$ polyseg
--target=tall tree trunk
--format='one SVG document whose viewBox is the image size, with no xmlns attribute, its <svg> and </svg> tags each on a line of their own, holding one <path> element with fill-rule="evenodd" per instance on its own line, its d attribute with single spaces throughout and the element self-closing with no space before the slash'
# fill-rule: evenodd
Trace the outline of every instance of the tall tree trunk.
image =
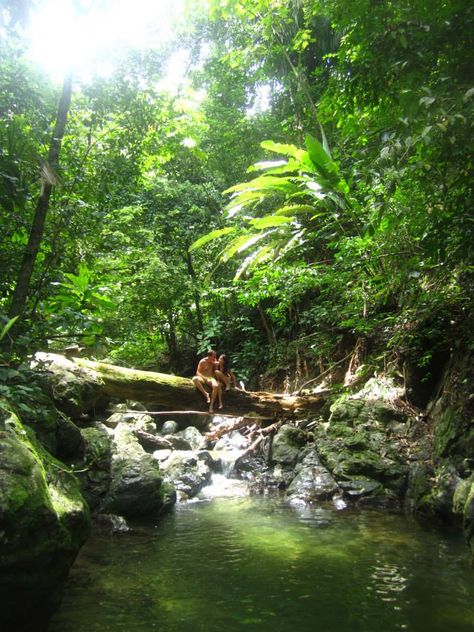
<svg viewBox="0 0 474 632">
<path fill-rule="evenodd" d="M 32 274 L 43 236 L 45 221 L 53 186 L 57 183 L 55 173 L 59 158 L 61 146 L 70 105 L 72 90 L 72 75 L 67 75 L 64 80 L 54 129 L 47 160 L 42 166 L 42 189 L 35 210 L 32 224 L 27 245 L 24 252 L 9 312 L 10 317 L 23 314 L 29 293 Z"/>
<path fill-rule="evenodd" d="M 266 333 L 268 343 L 271 348 L 275 346 L 276 342 L 275 335 L 273 329 L 270 324 L 269 324 L 263 308 L 260 302 L 257 306 L 261 321 L 263 326 Z"/>
<path fill-rule="evenodd" d="M 193 292 L 196 309 L 197 324 L 199 329 L 199 333 L 202 333 L 204 329 L 203 320 L 200 301 L 200 295 L 198 291 L 197 277 L 193 266 L 191 252 L 190 254 L 188 250 L 186 253 L 186 261 L 188 273 L 192 280 Z"/>
<path fill-rule="evenodd" d="M 167 317 L 168 321 L 169 329 L 164 331 L 165 337 L 169 352 L 170 356 L 170 366 L 172 370 L 178 372 L 180 368 L 180 355 L 178 351 L 178 346 L 176 332 L 175 322 L 175 318 L 174 313 L 170 312 Z"/>
</svg>

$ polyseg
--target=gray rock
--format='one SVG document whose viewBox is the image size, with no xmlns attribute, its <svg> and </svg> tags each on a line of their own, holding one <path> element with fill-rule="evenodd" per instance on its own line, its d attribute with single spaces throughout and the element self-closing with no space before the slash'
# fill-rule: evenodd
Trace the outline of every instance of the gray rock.
<svg viewBox="0 0 474 632">
<path fill-rule="evenodd" d="M 112 457 L 111 474 L 112 480 L 107 494 L 101 505 L 101 511 L 108 513 L 115 513 L 127 517 L 150 514 L 155 514 L 163 509 L 165 503 L 161 489 L 162 483 L 162 476 L 157 461 L 150 455 L 145 452 L 132 432 L 125 424 L 120 424 L 117 428 L 114 435 L 114 452 Z"/>
<path fill-rule="evenodd" d="M 207 450 L 198 450 L 196 453 L 198 460 L 203 461 L 208 467 L 214 471 L 218 471 L 221 462 L 214 460 L 212 454 Z"/>
<path fill-rule="evenodd" d="M 273 439 L 271 451 L 271 462 L 289 465 L 294 465 L 298 458 L 301 447 L 306 443 L 306 434 L 301 430 L 290 425 L 284 425 L 276 434 Z"/>
<path fill-rule="evenodd" d="M 64 461 L 83 458 L 85 450 L 85 442 L 80 430 L 73 422 L 63 415 L 59 415 L 56 436 L 56 445 L 55 456 Z"/>
<path fill-rule="evenodd" d="M 439 467 L 436 472 L 436 481 L 434 491 L 434 507 L 437 514 L 446 517 L 450 517 L 453 511 L 453 501 L 455 492 L 462 480 L 453 464 L 446 462 Z"/>
<path fill-rule="evenodd" d="M 89 511 L 86 503 L 80 492 L 77 480 L 50 455 L 25 428 L 18 417 L 10 411 L 6 402 L 0 401 L 0 604 L 0 630 L 29 630 L 34 621 L 34 629 L 44 629 L 49 618 L 59 604 L 62 588 L 70 568 L 80 548 L 88 536 L 90 524 Z"/>
<path fill-rule="evenodd" d="M 160 464 L 166 461 L 170 456 L 173 450 L 169 449 L 159 449 L 161 450 L 157 450 L 152 453 L 153 458 L 159 462 Z"/>
<path fill-rule="evenodd" d="M 188 427 L 181 431 L 177 433 L 177 436 L 182 437 L 190 446 L 192 450 L 199 450 L 205 448 L 206 444 L 206 439 L 196 427 L 192 426 L 188 426 Z"/>
<path fill-rule="evenodd" d="M 42 377 L 46 387 L 51 394 L 57 408 L 65 413 L 73 419 L 80 419 L 81 415 L 90 412 L 103 396 L 102 387 L 92 372 L 75 364 L 70 360 L 60 355 L 49 353 L 36 353 L 33 360 L 32 366 Z"/>
<path fill-rule="evenodd" d="M 474 474 L 469 480 L 465 486 L 466 495 L 465 496 L 465 501 L 463 505 L 463 526 L 467 541 L 470 547 L 472 557 L 474 558 Z"/>
<path fill-rule="evenodd" d="M 234 475 L 241 479 L 253 482 L 260 481 L 262 475 L 266 473 L 269 469 L 262 454 L 248 453 L 237 458 L 233 466 L 232 473 Z"/>
<path fill-rule="evenodd" d="M 154 435 L 146 432 L 138 428 L 134 428 L 132 431 L 145 451 L 149 453 L 152 453 L 157 450 L 167 450 L 173 448 L 172 443 L 163 437 Z"/>
<path fill-rule="evenodd" d="M 162 435 L 173 434 L 179 431 L 179 426 L 177 422 L 173 420 L 168 420 L 163 423 L 163 424 L 160 431 Z"/>
<path fill-rule="evenodd" d="M 462 516 L 464 532 L 471 551 L 472 558 L 474 559 L 474 473 L 470 478 L 459 482 L 454 494 L 453 503 L 453 509 L 454 513 Z"/>
<path fill-rule="evenodd" d="M 127 423 L 132 423 L 135 428 L 150 434 L 156 434 L 157 430 L 156 423 L 150 415 L 146 414 L 139 414 L 135 415 L 131 418 L 127 415 L 125 419 Z"/>
<path fill-rule="evenodd" d="M 92 427 L 81 429 L 81 434 L 85 444 L 85 451 L 83 460 L 79 466 L 77 475 L 80 481 L 82 492 L 87 501 L 90 508 L 94 510 L 98 507 L 109 490 L 111 479 L 112 443 L 106 427 L 102 423 L 97 423 Z"/>
<path fill-rule="evenodd" d="M 102 513 L 95 516 L 94 523 L 96 530 L 114 535 L 117 534 L 126 533 L 130 531 L 130 528 L 127 523 L 125 519 L 121 516 L 113 514 L 106 514 Z"/>
<path fill-rule="evenodd" d="M 146 407 L 142 402 L 140 402 L 133 400 L 127 400 L 126 405 L 127 409 L 130 410 L 135 410 L 139 411 L 146 412 L 147 408 Z"/>
<path fill-rule="evenodd" d="M 340 488 L 330 473 L 321 463 L 314 449 L 310 448 L 295 469 L 295 476 L 291 482 L 287 490 L 287 497 L 292 500 L 297 499 L 305 502 L 310 503 L 320 500 L 327 500 L 340 493 Z"/>
<path fill-rule="evenodd" d="M 356 397 L 340 400 L 331 407 L 331 414 L 328 422 L 316 425 L 313 431 L 315 445 L 319 456 L 338 484 L 344 487 L 346 494 L 355 498 L 371 497 L 378 500 L 383 496 L 385 500 L 396 501 L 402 497 L 406 489 L 408 477 L 408 456 L 405 444 L 393 439 L 394 428 L 405 430 L 406 416 L 386 401 L 368 400 Z"/>
<path fill-rule="evenodd" d="M 339 485 L 344 491 L 346 495 L 352 498 L 358 498 L 370 495 L 379 495 L 384 494 L 384 489 L 382 483 L 366 478 L 353 478 L 349 481 L 339 481 Z"/>
<path fill-rule="evenodd" d="M 197 495 L 202 488 L 209 483 L 211 476 L 211 469 L 207 459 L 200 458 L 195 452 L 187 450 L 186 451 L 178 450 L 170 453 L 169 458 L 161 462 L 161 468 L 166 480 L 173 484 L 176 489 L 180 499 L 184 499 L 191 498 Z"/>
<path fill-rule="evenodd" d="M 114 429 L 121 423 L 125 423 L 125 416 L 124 412 L 116 411 L 105 420 L 104 423 L 107 427 Z"/>
<path fill-rule="evenodd" d="M 145 431 L 151 434 L 156 434 L 156 425 L 151 416 L 141 412 L 125 412 L 117 410 L 103 422 L 109 428 L 115 429 L 119 424 L 123 423 Z"/>
<path fill-rule="evenodd" d="M 178 450 L 182 450 L 187 451 L 192 450 L 192 447 L 189 441 L 188 441 L 178 434 L 168 434 L 164 436 L 165 440 L 171 445 L 172 449 Z"/>
</svg>

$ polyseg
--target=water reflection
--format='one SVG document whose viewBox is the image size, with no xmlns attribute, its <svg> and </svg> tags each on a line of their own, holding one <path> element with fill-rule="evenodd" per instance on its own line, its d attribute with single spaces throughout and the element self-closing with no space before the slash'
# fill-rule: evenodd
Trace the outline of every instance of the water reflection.
<svg viewBox="0 0 474 632">
<path fill-rule="evenodd" d="M 206 500 L 190 505 L 183 505 L 157 525 L 142 525 L 132 534 L 111 538 L 95 537 L 86 546 L 73 570 L 62 607 L 51 624 L 50 632 L 130 631 L 145 632 L 154 628 L 166 632 L 213 632 L 254 630 L 260 632 L 363 632 L 411 630 L 415 632 L 472 632 L 474 621 L 474 581 L 467 563 L 467 552 L 462 539 L 424 530 L 402 516 L 374 512 L 338 511 L 334 509 L 290 507 L 278 499 L 243 496 L 239 498 Z"/>
</svg>

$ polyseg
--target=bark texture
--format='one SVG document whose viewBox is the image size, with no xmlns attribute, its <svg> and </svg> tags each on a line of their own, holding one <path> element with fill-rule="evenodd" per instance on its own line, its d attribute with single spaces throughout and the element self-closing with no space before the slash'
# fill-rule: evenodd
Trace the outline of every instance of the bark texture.
<svg viewBox="0 0 474 632">
<path fill-rule="evenodd" d="M 101 384 L 104 394 L 122 399 L 132 399 L 147 403 L 160 408 L 172 410 L 207 410 L 208 406 L 201 395 L 195 388 L 191 379 L 159 373 L 125 368 L 78 358 L 73 358 L 74 363 L 87 369 L 93 373 Z M 264 392 L 250 392 L 234 389 L 223 393 L 224 407 L 222 412 L 226 414 L 245 415 L 252 414 L 270 419 L 300 415 L 306 412 L 316 412 L 324 402 L 324 398 L 320 396 L 299 396 L 283 395 Z"/>
</svg>

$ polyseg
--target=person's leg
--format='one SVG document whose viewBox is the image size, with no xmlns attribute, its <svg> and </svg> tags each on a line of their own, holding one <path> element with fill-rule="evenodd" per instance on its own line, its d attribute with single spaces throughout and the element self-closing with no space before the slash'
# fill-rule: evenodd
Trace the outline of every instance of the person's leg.
<svg viewBox="0 0 474 632">
<path fill-rule="evenodd" d="M 217 397 L 219 396 L 220 388 L 219 382 L 215 379 L 212 379 L 211 386 L 212 384 L 212 389 L 210 403 L 209 412 L 212 413 L 214 412 L 214 404 Z"/>
<path fill-rule="evenodd" d="M 203 385 L 203 380 L 202 378 L 198 376 L 193 376 L 192 380 L 196 388 L 202 393 L 205 398 L 206 402 L 208 403 L 210 402 L 210 398 L 208 393 L 205 389 Z"/>
<path fill-rule="evenodd" d="M 218 388 L 218 408 L 221 410 L 223 407 L 222 395 L 223 387 L 222 383 L 219 383 Z"/>
<path fill-rule="evenodd" d="M 229 390 L 230 386 L 231 378 L 219 370 L 216 370 L 215 373 L 216 378 L 222 383 L 225 390 Z"/>
</svg>

